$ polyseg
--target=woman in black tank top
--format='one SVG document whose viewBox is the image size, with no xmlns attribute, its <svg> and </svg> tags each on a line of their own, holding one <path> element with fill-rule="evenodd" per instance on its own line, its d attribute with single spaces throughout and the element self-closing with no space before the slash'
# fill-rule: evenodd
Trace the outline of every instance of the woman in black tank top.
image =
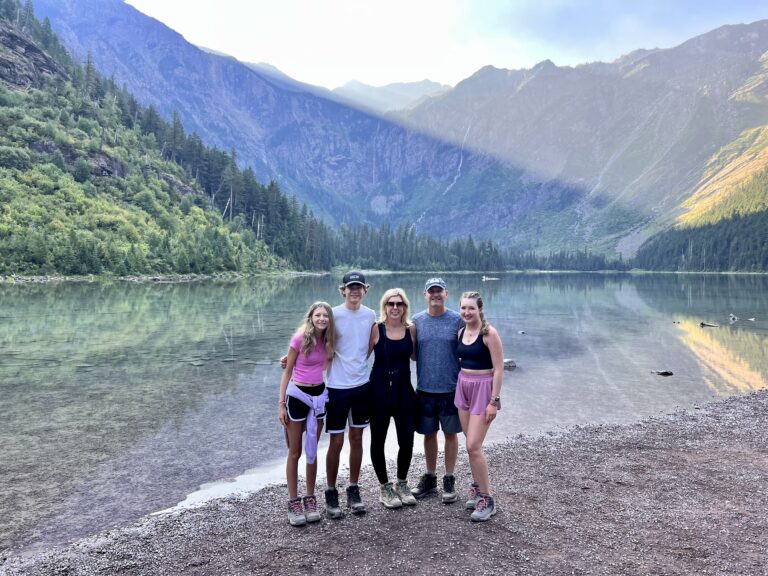
<svg viewBox="0 0 768 576">
<path fill-rule="evenodd" d="M 410 362 L 414 351 L 415 327 L 408 319 L 409 302 L 403 289 L 393 288 L 385 292 L 380 302 L 381 314 L 379 322 L 372 327 L 369 351 L 376 353 L 370 379 L 371 401 L 371 444 L 370 451 L 372 463 L 381 486 L 379 500 L 386 508 L 398 508 L 404 505 L 415 505 L 416 501 L 407 483 L 407 477 L 413 450 L 416 396 L 410 380 Z M 397 483 L 393 485 L 388 478 L 384 448 L 391 417 L 394 418 L 399 447 L 397 461 Z"/>
</svg>

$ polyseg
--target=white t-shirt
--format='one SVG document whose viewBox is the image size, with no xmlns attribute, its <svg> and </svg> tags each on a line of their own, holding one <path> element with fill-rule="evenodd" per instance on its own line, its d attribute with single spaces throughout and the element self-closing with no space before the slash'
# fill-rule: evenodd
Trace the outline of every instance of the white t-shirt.
<svg viewBox="0 0 768 576">
<path fill-rule="evenodd" d="M 366 383 L 369 379 L 369 371 L 367 354 L 371 328 L 376 319 L 375 312 L 362 304 L 358 310 L 350 310 L 343 304 L 333 308 L 334 321 L 336 330 L 335 355 L 328 370 L 327 381 L 327 388 L 344 389 L 353 388 Z"/>
</svg>

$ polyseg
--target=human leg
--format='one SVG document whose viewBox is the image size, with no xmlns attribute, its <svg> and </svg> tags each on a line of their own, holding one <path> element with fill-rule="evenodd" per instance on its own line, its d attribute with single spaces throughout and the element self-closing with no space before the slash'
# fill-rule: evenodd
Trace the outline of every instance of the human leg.
<svg viewBox="0 0 768 576">
<path fill-rule="evenodd" d="M 307 495 L 314 495 L 316 486 L 317 466 L 317 459 L 313 464 L 306 463 L 306 479 Z M 319 443 L 321 437 L 324 421 L 321 419 L 317 419 L 317 439 Z"/>
<path fill-rule="evenodd" d="M 388 482 L 385 453 L 385 445 L 390 419 L 389 414 L 384 415 L 376 415 L 372 417 L 370 425 L 371 434 L 370 451 L 371 461 L 375 472 L 380 484 L 384 484 Z"/>
<path fill-rule="evenodd" d="M 474 481 L 478 484 L 480 493 L 490 494 L 490 486 L 487 462 L 483 448 L 483 443 L 490 425 L 486 423 L 484 414 L 475 415 L 471 414 L 467 425 L 466 444 L 472 474 Z"/>
<path fill-rule="evenodd" d="M 358 483 L 362 463 L 363 449 L 363 436 L 364 428 L 351 427 L 349 430 L 350 456 L 349 466 L 350 470 L 349 478 L 351 483 L 354 484 Z"/>
<path fill-rule="evenodd" d="M 304 422 L 295 422 L 289 420 L 287 428 L 288 442 L 288 454 L 286 462 L 286 476 L 288 487 L 289 499 L 295 499 L 298 495 L 298 462 L 302 453 L 302 442 Z"/>
</svg>

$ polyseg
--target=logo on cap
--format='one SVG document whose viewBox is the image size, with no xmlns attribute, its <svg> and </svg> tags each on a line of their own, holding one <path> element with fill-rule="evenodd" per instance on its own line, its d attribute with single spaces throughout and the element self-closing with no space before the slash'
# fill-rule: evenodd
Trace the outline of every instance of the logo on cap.
<svg viewBox="0 0 768 576">
<path fill-rule="evenodd" d="M 431 278 L 426 281 L 425 286 L 425 291 L 429 291 L 430 288 L 437 286 L 441 288 L 442 290 L 446 290 L 446 285 L 443 279 L 438 277 L 434 277 L 436 278 Z"/>
</svg>

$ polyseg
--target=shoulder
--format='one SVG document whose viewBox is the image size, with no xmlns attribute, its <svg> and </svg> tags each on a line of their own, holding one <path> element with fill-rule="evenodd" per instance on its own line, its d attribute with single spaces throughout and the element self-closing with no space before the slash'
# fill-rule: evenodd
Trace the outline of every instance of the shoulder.
<svg viewBox="0 0 768 576">
<path fill-rule="evenodd" d="M 492 342 L 500 342 L 500 336 L 497 330 L 493 326 L 489 326 L 488 333 L 484 335 L 483 339 L 485 343 Z"/>
<path fill-rule="evenodd" d="M 297 332 L 291 337 L 289 346 L 294 349 L 299 350 L 303 341 L 303 332 Z"/>
</svg>

